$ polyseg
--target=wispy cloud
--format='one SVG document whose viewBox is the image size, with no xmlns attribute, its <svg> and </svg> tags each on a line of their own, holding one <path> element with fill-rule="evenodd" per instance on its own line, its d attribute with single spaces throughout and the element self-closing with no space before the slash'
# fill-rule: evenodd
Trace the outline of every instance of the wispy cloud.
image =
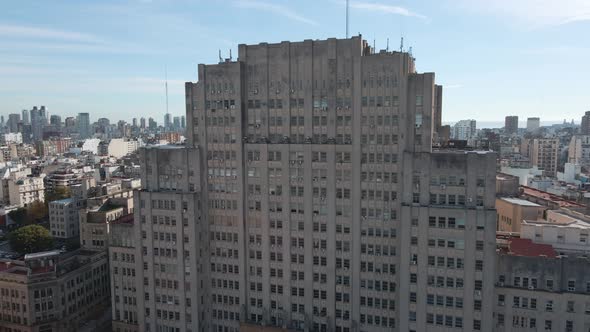
<svg viewBox="0 0 590 332">
<path fill-rule="evenodd" d="M 586 0 L 517 0 L 519 1 L 508 0 L 480 1 L 464 0 L 457 3 L 465 7 L 484 14 L 492 14 L 511 18 L 532 28 L 548 26 L 557 26 L 577 22 L 590 20 L 590 1 Z"/>
<path fill-rule="evenodd" d="M 419 14 L 409 10 L 409 9 L 399 6 L 375 2 L 351 1 L 349 4 L 351 8 L 370 11 L 403 16 L 420 18 L 423 19 L 427 19 L 426 15 Z"/>
<path fill-rule="evenodd" d="M 319 25 L 316 21 L 305 17 L 299 14 L 293 10 L 285 6 L 279 4 L 273 3 L 254 0 L 239 0 L 234 2 L 234 5 L 241 8 L 252 9 L 271 12 L 282 16 L 292 20 L 311 25 Z"/>
<path fill-rule="evenodd" d="M 102 42 L 100 39 L 93 35 L 82 33 L 49 28 L 28 26 L 0 24 L 0 36 L 12 38 L 42 39 L 58 40 L 62 40 L 75 42 L 96 43 Z"/>
</svg>

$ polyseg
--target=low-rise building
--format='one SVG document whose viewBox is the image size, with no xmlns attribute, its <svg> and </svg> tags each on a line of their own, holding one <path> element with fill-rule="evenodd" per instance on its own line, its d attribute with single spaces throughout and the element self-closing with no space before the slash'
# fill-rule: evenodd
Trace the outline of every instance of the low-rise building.
<svg viewBox="0 0 590 332">
<path fill-rule="evenodd" d="M 110 306 L 110 288 L 107 252 L 102 251 L 76 250 L 78 251 L 61 254 L 57 251 L 42 252 L 33 254 L 25 255 L 24 260 L 14 260 L 0 259 L 0 293 L 2 301 L 0 308 L 0 331 L 35 332 L 62 331 L 79 331 L 84 323 L 101 316 Z"/>
<path fill-rule="evenodd" d="M 108 155 L 113 157 L 120 158 L 125 156 L 136 151 L 140 146 L 140 142 L 136 140 L 131 140 L 120 138 L 110 140 L 108 147 Z"/>
<path fill-rule="evenodd" d="M 496 199 L 497 221 L 497 229 L 502 232 L 519 233 L 521 229 L 521 224 L 524 219 L 534 219 L 532 220 L 540 219 L 543 215 L 544 207 L 538 204 L 518 198 L 512 198 L 505 197 Z"/>
</svg>

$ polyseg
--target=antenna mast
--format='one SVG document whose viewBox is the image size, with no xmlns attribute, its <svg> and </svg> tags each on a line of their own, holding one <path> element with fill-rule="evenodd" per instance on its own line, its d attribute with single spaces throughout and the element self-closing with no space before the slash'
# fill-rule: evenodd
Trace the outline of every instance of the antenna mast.
<svg viewBox="0 0 590 332">
<path fill-rule="evenodd" d="M 165 67 L 165 84 L 166 102 L 166 114 L 170 113 L 169 112 L 168 94 L 168 89 L 167 72 L 167 67 Z"/>
<path fill-rule="evenodd" d="M 400 50 L 400 52 L 403 52 L 403 37 L 401 37 Z"/>
<path fill-rule="evenodd" d="M 346 0 L 346 37 L 348 40 L 349 36 L 349 0 Z"/>
<path fill-rule="evenodd" d="M 389 52 L 389 38 L 387 38 L 387 40 L 386 51 Z"/>
</svg>

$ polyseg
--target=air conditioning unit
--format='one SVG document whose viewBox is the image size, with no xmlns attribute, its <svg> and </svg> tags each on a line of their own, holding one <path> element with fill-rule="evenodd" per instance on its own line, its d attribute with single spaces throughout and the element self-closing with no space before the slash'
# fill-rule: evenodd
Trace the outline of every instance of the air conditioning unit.
<svg viewBox="0 0 590 332">
<path fill-rule="evenodd" d="M 535 287 L 531 285 L 531 286 L 528 287 L 529 290 L 534 290 L 535 288 Z"/>
</svg>

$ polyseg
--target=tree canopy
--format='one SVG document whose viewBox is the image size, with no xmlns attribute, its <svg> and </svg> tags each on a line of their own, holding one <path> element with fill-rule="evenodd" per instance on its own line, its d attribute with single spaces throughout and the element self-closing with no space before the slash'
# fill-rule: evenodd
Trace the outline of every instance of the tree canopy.
<svg viewBox="0 0 590 332">
<path fill-rule="evenodd" d="M 36 225 L 27 225 L 16 230 L 10 233 L 9 240 L 10 245 L 13 250 L 21 254 L 33 253 L 52 249 L 53 245 L 53 239 L 48 230 L 42 226 Z"/>
</svg>

